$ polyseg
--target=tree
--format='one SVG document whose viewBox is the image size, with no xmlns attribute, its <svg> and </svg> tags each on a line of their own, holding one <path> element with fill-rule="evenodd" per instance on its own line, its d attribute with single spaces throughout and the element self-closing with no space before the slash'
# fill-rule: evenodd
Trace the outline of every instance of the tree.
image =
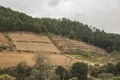
<svg viewBox="0 0 120 80">
<path fill-rule="evenodd" d="M 27 66 L 25 62 L 22 62 L 18 63 L 15 70 L 17 73 L 18 74 L 16 78 L 18 79 L 16 80 L 22 80 L 29 76 L 31 72 L 31 67 Z"/>
<path fill-rule="evenodd" d="M 117 70 L 120 75 L 120 63 L 119 61 L 116 65 Z"/>
<path fill-rule="evenodd" d="M 106 70 L 105 68 L 106 72 L 107 73 L 111 73 L 115 75 L 117 75 L 118 72 L 116 66 L 114 64 L 110 63 L 109 62 L 107 66 L 106 64 Z"/>
<path fill-rule="evenodd" d="M 55 74 L 58 75 L 59 75 L 60 79 L 61 80 L 68 80 L 69 78 L 68 71 L 64 68 L 62 66 L 58 66 L 55 70 Z"/>
<path fill-rule="evenodd" d="M 78 62 L 74 63 L 72 67 L 71 72 L 73 75 L 73 76 L 78 78 L 78 80 L 87 80 L 88 66 L 88 65 L 82 62 Z"/>
<path fill-rule="evenodd" d="M 23 62 L 19 62 L 21 63 L 17 64 L 16 69 L 17 73 L 23 73 L 24 71 L 25 63 Z"/>
<path fill-rule="evenodd" d="M 50 68 L 48 60 L 46 53 L 38 53 L 35 57 L 35 61 L 36 63 L 32 70 L 32 73 L 31 73 L 33 77 L 33 80 L 44 80 L 49 77 L 49 70 Z"/>
</svg>

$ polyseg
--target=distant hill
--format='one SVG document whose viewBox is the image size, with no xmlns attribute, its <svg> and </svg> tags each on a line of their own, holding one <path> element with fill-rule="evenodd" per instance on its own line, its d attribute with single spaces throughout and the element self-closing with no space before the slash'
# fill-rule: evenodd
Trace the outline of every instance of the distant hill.
<svg viewBox="0 0 120 80">
<path fill-rule="evenodd" d="M 116 51 L 120 51 L 120 36 L 119 34 L 115 34 L 107 33 L 106 32 L 102 30 L 102 31 L 94 27 L 89 26 L 85 24 L 81 23 L 77 21 L 72 21 L 68 19 L 64 18 L 62 19 L 58 19 L 42 18 L 33 18 L 23 13 L 11 10 L 10 8 L 5 8 L 1 6 L 0 7 L 0 30 L 1 32 L 8 31 L 24 31 L 40 33 L 51 33 L 62 36 L 72 39 L 80 40 L 89 44 L 91 44 L 98 47 L 106 49 L 109 52 Z"/>
</svg>

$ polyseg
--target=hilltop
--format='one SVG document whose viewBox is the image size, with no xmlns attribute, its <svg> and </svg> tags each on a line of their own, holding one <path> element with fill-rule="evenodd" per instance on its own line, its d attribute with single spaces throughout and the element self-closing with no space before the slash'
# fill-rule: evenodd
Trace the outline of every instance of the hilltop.
<svg viewBox="0 0 120 80">
<path fill-rule="evenodd" d="M 0 7 L 0 30 L 1 32 L 10 31 L 23 31 L 39 33 L 43 33 L 48 34 L 50 33 L 58 35 L 63 37 L 67 37 L 67 38 L 76 40 L 84 42 L 88 44 L 90 44 L 106 50 L 109 52 L 118 51 L 120 51 L 120 35 L 118 34 L 107 33 L 103 30 L 100 30 L 94 27 L 92 27 L 86 24 L 81 23 L 77 21 L 71 21 L 70 19 L 62 18 L 64 19 L 59 19 L 43 18 L 32 18 L 32 17 L 20 12 L 11 10 L 10 8 L 5 8 L 1 6 Z"/>
</svg>

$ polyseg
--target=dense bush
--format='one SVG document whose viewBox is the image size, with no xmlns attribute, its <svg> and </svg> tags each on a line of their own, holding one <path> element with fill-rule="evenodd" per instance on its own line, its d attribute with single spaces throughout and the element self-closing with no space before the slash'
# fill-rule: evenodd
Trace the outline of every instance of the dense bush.
<svg viewBox="0 0 120 80">
<path fill-rule="evenodd" d="M 31 76 L 32 76 L 31 79 L 34 80 L 47 80 L 45 79 L 50 77 L 49 74 L 50 76 L 49 69 L 50 71 L 49 61 L 47 57 L 47 54 L 45 53 L 38 53 L 35 57 L 35 64 L 32 69 Z"/>
<path fill-rule="evenodd" d="M 100 77 L 98 78 L 102 77 L 106 77 L 106 78 L 111 76 L 114 77 L 111 75 L 118 76 L 120 75 L 119 67 L 120 69 L 120 62 L 119 62 L 116 64 L 108 63 L 108 64 L 101 67 L 97 66 L 98 67 L 90 67 L 89 70 L 91 76 L 96 77 Z"/>
<path fill-rule="evenodd" d="M 27 77 L 30 76 L 31 72 L 31 67 L 30 67 L 26 65 L 25 65 L 23 66 L 21 67 L 23 68 L 16 68 L 19 66 L 15 67 L 12 67 L 0 69 L 0 75 L 5 74 L 12 75 L 10 76 L 16 77 L 16 80 L 23 80 Z M 20 62 L 19 64 L 21 64 Z M 17 71 L 17 69 L 18 69 L 18 70 Z"/>
<path fill-rule="evenodd" d="M 118 73 L 117 69 L 115 65 L 111 63 L 108 63 L 105 67 L 105 71 L 108 73 L 113 73 L 111 74 L 117 75 Z"/>
<path fill-rule="evenodd" d="M 71 69 L 71 72 L 73 76 L 78 78 L 78 80 L 87 80 L 88 70 L 88 65 L 82 62 L 77 62 L 75 63 L 74 63 Z"/>
<path fill-rule="evenodd" d="M 98 79 L 99 78 L 104 80 L 105 79 L 111 79 L 114 75 L 111 73 L 102 73 L 98 75 Z"/>
<path fill-rule="evenodd" d="M 60 79 L 61 80 L 68 80 L 69 79 L 69 75 L 67 70 L 61 66 L 58 66 L 55 71 L 55 74 L 58 75 L 59 75 Z"/>
<path fill-rule="evenodd" d="M 120 63 L 119 61 L 116 65 L 117 70 L 119 75 L 120 75 Z"/>
</svg>

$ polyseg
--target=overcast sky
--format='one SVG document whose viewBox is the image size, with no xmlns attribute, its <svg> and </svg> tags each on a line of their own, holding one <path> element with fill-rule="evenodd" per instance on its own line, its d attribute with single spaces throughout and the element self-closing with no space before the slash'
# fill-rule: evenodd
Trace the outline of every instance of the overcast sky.
<svg viewBox="0 0 120 80">
<path fill-rule="evenodd" d="M 7 7 L 9 7 L 14 10 L 18 11 L 23 12 L 34 17 L 45 17 L 60 18 L 64 18 L 62 17 L 68 18 L 72 20 L 76 20 L 82 22 L 86 24 L 91 25 L 100 29 L 104 29 L 107 32 L 115 33 L 119 33 L 120 35 L 120 0 L 0 0 L 0 5 Z"/>
</svg>

